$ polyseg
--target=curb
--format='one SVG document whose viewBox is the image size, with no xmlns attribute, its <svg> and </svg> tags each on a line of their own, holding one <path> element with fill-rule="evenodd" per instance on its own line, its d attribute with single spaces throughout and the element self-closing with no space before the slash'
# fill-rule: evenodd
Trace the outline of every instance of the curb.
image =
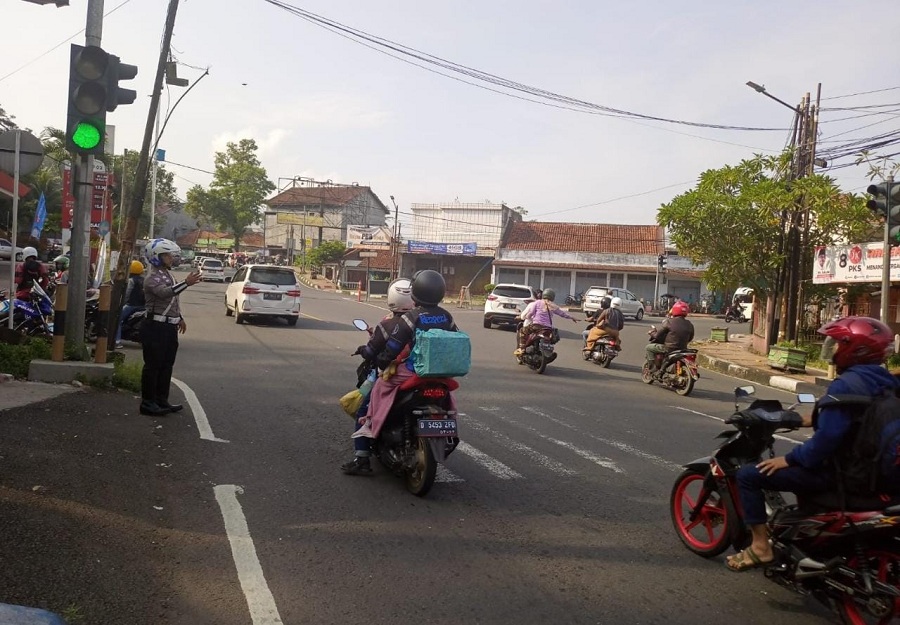
<svg viewBox="0 0 900 625">
<path fill-rule="evenodd" d="M 707 369 L 759 384 L 794 393 L 807 393 L 820 394 L 822 389 L 819 385 L 782 375 L 773 375 L 769 371 L 753 367 L 746 367 L 718 358 L 707 355 L 698 351 L 697 358 L 698 365 Z"/>
</svg>

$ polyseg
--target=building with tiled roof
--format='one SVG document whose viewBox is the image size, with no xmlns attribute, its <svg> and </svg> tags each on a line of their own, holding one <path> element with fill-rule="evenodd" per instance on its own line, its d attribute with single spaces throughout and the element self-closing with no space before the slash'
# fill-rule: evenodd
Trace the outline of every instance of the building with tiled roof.
<svg viewBox="0 0 900 625">
<path fill-rule="evenodd" d="M 581 294 L 591 286 L 609 286 L 627 289 L 640 299 L 652 302 L 657 293 L 672 293 L 688 301 L 700 300 L 702 271 L 687 260 L 666 251 L 664 228 L 653 225 L 632 225 L 520 221 L 511 223 L 495 256 L 491 279 L 492 283 L 512 283 L 527 284 L 537 288 L 552 288 L 559 294 Z M 667 271 L 658 273 L 658 258 L 666 253 Z"/>
</svg>

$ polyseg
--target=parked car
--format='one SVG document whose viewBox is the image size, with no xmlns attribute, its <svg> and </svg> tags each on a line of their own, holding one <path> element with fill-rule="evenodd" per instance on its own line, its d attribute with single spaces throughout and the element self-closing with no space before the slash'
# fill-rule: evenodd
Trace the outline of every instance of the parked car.
<svg viewBox="0 0 900 625">
<path fill-rule="evenodd" d="M 217 259 L 205 258 L 200 266 L 201 274 L 201 281 L 212 281 L 225 282 L 225 276 L 223 263 Z"/>
<path fill-rule="evenodd" d="M 207 257 L 201 256 L 195 256 L 191 262 L 193 268 L 198 268 L 201 266 L 203 261 Z"/>
<path fill-rule="evenodd" d="M 485 301 L 484 314 L 484 327 L 490 329 L 493 324 L 512 324 L 517 323 L 517 317 L 529 303 L 537 299 L 537 293 L 533 288 L 527 285 L 515 284 L 497 284 Z"/>
<path fill-rule="evenodd" d="M 225 316 L 234 316 L 237 325 L 254 317 L 280 317 L 286 320 L 289 326 L 295 326 L 300 316 L 301 289 L 296 275 L 292 268 L 253 264 L 240 267 L 232 278 L 226 278 L 226 282 L 231 282 L 226 289 L 225 300 Z"/>
<path fill-rule="evenodd" d="M 582 305 L 584 314 L 593 313 L 600 308 L 600 303 L 603 297 L 607 297 L 611 298 L 618 297 L 622 300 L 621 309 L 624 316 L 632 316 L 637 320 L 642 320 L 644 313 L 644 306 L 635 295 L 626 289 L 606 286 L 602 287 L 598 286 L 592 286 L 585 291 L 584 300 Z"/>
<path fill-rule="evenodd" d="M 0 257 L 9 260 L 14 257 L 14 261 L 22 261 L 22 248 L 17 246 L 13 255 L 13 247 L 11 241 L 4 239 L 0 239 Z"/>
</svg>

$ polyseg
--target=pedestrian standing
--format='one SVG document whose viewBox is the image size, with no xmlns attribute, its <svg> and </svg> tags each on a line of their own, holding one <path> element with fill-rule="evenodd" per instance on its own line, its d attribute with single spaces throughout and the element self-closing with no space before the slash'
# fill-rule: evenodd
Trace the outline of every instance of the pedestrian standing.
<svg viewBox="0 0 900 625">
<path fill-rule="evenodd" d="M 147 317 L 141 328 L 141 337 L 144 363 L 141 383 L 142 389 L 141 414 L 152 416 L 161 416 L 182 410 L 183 406 L 179 404 L 170 404 L 168 400 L 173 367 L 178 349 L 178 333 L 185 333 L 187 326 L 180 309 L 179 294 L 200 280 L 200 272 L 196 270 L 190 273 L 184 281 L 176 283 L 170 271 L 181 250 L 178 245 L 169 240 L 160 238 L 150 242 L 146 248 L 151 270 L 144 282 L 144 289 Z"/>
</svg>

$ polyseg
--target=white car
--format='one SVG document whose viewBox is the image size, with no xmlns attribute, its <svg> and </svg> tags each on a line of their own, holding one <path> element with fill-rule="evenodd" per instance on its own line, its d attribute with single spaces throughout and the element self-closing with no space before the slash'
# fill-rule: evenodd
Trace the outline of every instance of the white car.
<svg viewBox="0 0 900 625">
<path fill-rule="evenodd" d="M 486 299 L 484 309 L 484 327 L 490 329 L 493 324 L 514 324 L 518 322 L 518 316 L 525 308 L 529 304 L 537 299 L 537 295 L 534 289 L 528 285 L 514 284 L 497 284 Z"/>
<path fill-rule="evenodd" d="M 582 307 L 585 314 L 594 312 L 600 308 L 600 304 L 603 297 L 607 297 L 611 298 L 619 297 L 622 303 L 620 308 L 624 316 L 632 316 L 637 320 L 642 320 L 644 313 L 644 306 L 633 293 L 624 289 L 616 287 L 607 287 L 591 286 L 585 293 Z"/>
<path fill-rule="evenodd" d="M 225 316 L 235 316 L 236 323 L 240 324 L 251 317 L 280 317 L 286 320 L 289 326 L 295 326 L 300 316 L 301 289 L 295 273 L 291 268 L 257 264 L 240 267 L 232 278 L 225 278 L 226 282 L 231 282 L 226 289 L 225 300 Z"/>
<path fill-rule="evenodd" d="M 10 260 L 14 257 L 15 261 L 22 261 L 22 248 L 17 246 L 13 255 L 13 247 L 11 241 L 4 239 L 0 239 L 0 258 Z"/>
<path fill-rule="evenodd" d="M 201 274 L 201 281 L 212 281 L 225 282 L 224 264 L 220 260 L 209 258 L 205 258 L 200 266 Z"/>
</svg>

